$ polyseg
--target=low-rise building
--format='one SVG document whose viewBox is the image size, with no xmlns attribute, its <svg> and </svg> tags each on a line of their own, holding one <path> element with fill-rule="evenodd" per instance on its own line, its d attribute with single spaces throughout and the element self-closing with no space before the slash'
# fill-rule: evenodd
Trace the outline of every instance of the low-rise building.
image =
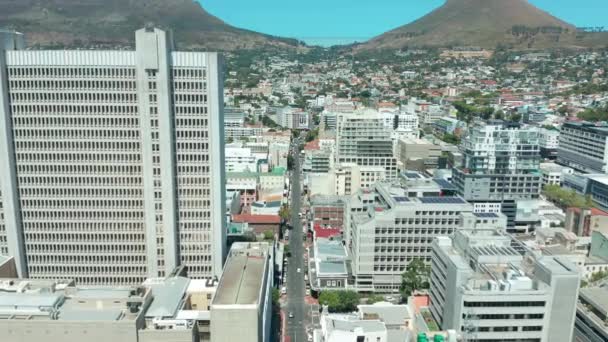
<svg viewBox="0 0 608 342">
<path fill-rule="evenodd" d="M 542 186 L 549 185 L 561 185 L 564 175 L 574 174 L 574 170 L 570 168 L 566 167 L 553 163 L 540 163 L 540 171 L 542 175 L 541 182 Z"/>
<path fill-rule="evenodd" d="M 340 238 L 331 239 L 321 238 L 316 238 L 313 245 L 312 250 L 309 250 L 309 261 L 308 270 L 311 288 L 314 291 L 346 289 L 353 285 L 348 281 L 351 277 L 350 266 L 350 261 L 345 246 Z"/>
<path fill-rule="evenodd" d="M 608 234 L 608 212 L 595 208 L 585 209 L 572 207 L 566 210 L 565 229 L 579 236 L 591 236 L 594 230 L 602 231 Z"/>
<path fill-rule="evenodd" d="M 438 160 L 442 153 L 441 146 L 435 144 L 427 140 L 418 138 L 412 139 L 406 138 L 398 141 L 397 146 L 397 156 L 400 170 L 412 169 L 410 170 L 420 169 L 419 165 L 421 164 L 425 168 L 433 168 L 437 166 Z"/>
</svg>

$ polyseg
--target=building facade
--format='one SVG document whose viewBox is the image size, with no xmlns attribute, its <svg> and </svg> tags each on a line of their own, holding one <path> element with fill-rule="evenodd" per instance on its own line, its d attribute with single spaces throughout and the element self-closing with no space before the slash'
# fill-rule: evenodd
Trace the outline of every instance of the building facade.
<svg viewBox="0 0 608 342">
<path fill-rule="evenodd" d="M 0 252 L 13 255 L 21 277 L 74 279 L 80 284 L 139 284 L 147 277 L 162 276 L 179 265 L 186 265 L 193 278 L 220 276 L 225 253 L 225 209 L 223 132 L 222 61 L 217 53 L 174 52 L 171 34 L 158 29 L 146 28 L 136 32 L 136 51 L 31 51 L 20 49 L 21 44 L 4 44 L 0 54 L 0 171 L 0 185 L 3 221 L 0 227 Z M 4 40 L 19 41 L 19 36 L 11 33 L 3 35 Z"/>
<path fill-rule="evenodd" d="M 440 237 L 433 242 L 431 277 L 430 281 L 431 311 L 433 317 L 442 329 L 457 329 L 466 341 L 535 341 L 540 342 L 563 341 L 572 341 L 576 303 L 580 279 L 578 271 L 575 265 L 556 257 L 536 257 L 530 254 L 522 255 L 520 251 L 514 247 L 512 237 L 491 230 L 474 232 L 461 230 L 452 237 Z"/>
<path fill-rule="evenodd" d="M 467 201 L 475 203 L 500 203 L 502 212 L 509 218 L 509 228 L 513 229 L 517 200 L 538 198 L 541 190 L 541 173 L 539 169 L 540 159 L 538 133 L 537 128 L 512 128 L 501 122 L 492 122 L 487 124 L 480 123 L 473 127 L 462 141 L 461 148 L 463 155 L 462 163 L 453 169 L 453 182 L 459 192 Z"/>
<path fill-rule="evenodd" d="M 559 145 L 557 158 L 558 162 L 582 172 L 589 173 L 604 173 L 608 172 L 608 150 L 607 146 L 608 132 L 608 126 L 602 126 L 587 122 L 567 122 L 562 125 L 559 137 Z"/>
<path fill-rule="evenodd" d="M 352 114 L 340 114 L 338 117 L 336 139 L 336 163 L 352 163 L 362 166 L 375 166 L 385 168 L 387 179 L 393 179 L 397 177 L 397 162 L 393 155 L 393 144 L 391 138 L 390 131 L 384 125 L 383 117 L 377 111 L 371 110 L 365 110 L 356 112 Z"/>
<path fill-rule="evenodd" d="M 418 259 L 430 265 L 431 257 L 431 244 L 436 237 L 449 235 L 462 227 L 474 228 L 478 226 L 500 228 L 504 229 L 504 216 L 497 214 L 485 218 L 474 216 L 472 206 L 459 197 L 408 197 L 408 190 L 389 183 L 377 183 L 374 188 L 360 191 L 351 197 L 347 204 L 345 215 L 345 239 L 352 261 L 352 270 L 357 291 L 393 292 L 398 290 L 401 283 L 401 276 L 411 261 Z"/>
</svg>

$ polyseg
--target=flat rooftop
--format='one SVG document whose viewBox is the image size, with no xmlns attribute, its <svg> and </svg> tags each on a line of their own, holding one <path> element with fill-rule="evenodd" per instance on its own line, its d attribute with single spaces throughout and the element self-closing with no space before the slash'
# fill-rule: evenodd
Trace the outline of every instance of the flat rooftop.
<svg viewBox="0 0 608 342">
<path fill-rule="evenodd" d="M 263 281 L 266 276 L 266 265 L 267 261 L 268 245 L 256 244 L 240 243 L 242 244 L 233 244 L 230 255 L 228 258 L 213 301 L 213 305 L 246 305 L 257 304 L 262 290 Z M 245 248 L 239 249 L 239 245 L 253 245 L 250 249 Z M 237 249 L 235 252 L 235 245 L 237 245 Z"/>
<path fill-rule="evenodd" d="M 148 293 L 135 287 L 97 287 L 91 288 L 74 286 L 72 282 L 39 280 L 15 279 L 2 279 L 0 283 L 0 319 L 43 320 L 74 321 L 97 321 L 102 322 L 128 320 L 136 320 L 140 313 Z M 131 312 L 131 306 L 137 309 Z"/>
<path fill-rule="evenodd" d="M 580 289 L 580 295 L 581 299 L 595 307 L 595 309 L 599 311 L 604 315 L 608 315 L 608 287 L 596 287 L 594 288 L 584 288 Z"/>
</svg>

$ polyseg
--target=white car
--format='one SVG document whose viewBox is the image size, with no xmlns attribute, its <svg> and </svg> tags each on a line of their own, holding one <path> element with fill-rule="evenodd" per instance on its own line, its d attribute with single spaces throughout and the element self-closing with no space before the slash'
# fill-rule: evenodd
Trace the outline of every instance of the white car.
<svg viewBox="0 0 608 342">
<path fill-rule="evenodd" d="M 281 294 L 284 295 L 287 293 L 287 290 L 285 286 L 281 288 Z"/>
<path fill-rule="evenodd" d="M 301 268 L 297 268 L 297 273 L 301 273 Z"/>
</svg>

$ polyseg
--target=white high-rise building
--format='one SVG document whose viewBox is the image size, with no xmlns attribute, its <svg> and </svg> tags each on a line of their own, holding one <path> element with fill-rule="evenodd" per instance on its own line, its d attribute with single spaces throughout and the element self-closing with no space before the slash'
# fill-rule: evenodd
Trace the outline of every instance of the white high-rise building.
<svg viewBox="0 0 608 342">
<path fill-rule="evenodd" d="M 225 193 L 222 83 L 221 74 L 222 62 L 218 53 L 173 52 L 172 35 L 153 27 L 136 31 L 136 51 L 26 51 L 20 34 L 0 31 L 0 242 L 0 253 L 14 256 L 20 276 L 51 279 L 64 278 L 74 279 L 80 284 L 139 284 L 148 277 L 165 276 L 177 265 L 187 265 L 189 276 L 196 278 L 213 277 L 221 274 L 225 252 Z"/>
<path fill-rule="evenodd" d="M 386 172 L 386 178 L 393 179 L 397 177 L 397 162 L 393 155 L 393 143 L 391 139 L 392 130 L 385 128 L 383 116 L 374 110 L 368 109 L 364 110 L 359 110 L 351 114 L 341 114 L 338 116 L 336 133 L 336 163 L 353 163 L 363 167 L 372 166 L 376 166 L 384 168 Z"/>
</svg>

